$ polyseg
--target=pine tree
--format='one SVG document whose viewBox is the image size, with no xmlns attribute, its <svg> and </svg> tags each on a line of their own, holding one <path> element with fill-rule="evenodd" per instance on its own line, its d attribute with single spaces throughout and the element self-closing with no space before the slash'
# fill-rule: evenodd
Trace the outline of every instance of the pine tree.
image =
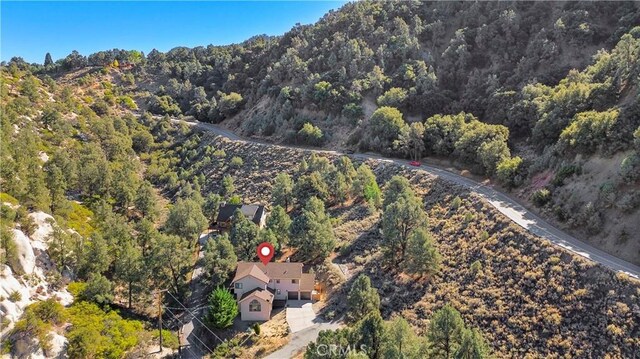
<svg viewBox="0 0 640 359">
<path fill-rule="evenodd" d="M 394 202 L 400 197 L 411 197 L 416 196 L 411 188 L 409 181 L 405 177 L 394 175 L 387 183 L 384 190 L 384 195 L 383 208 L 385 208 L 389 205 Z"/>
<path fill-rule="evenodd" d="M 266 229 L 272 231 L 275 236 L 276 236 L 279 247 L 286 245 L 289 241 L 290 229 L 292 221 L 286 212 L 284 208 L 277 204 L 272 210 L 269 215 L 266 221 Z"/>
<path fill-rule="evenodd" d="M 409 238 L 412 232 L 417 228 L 424 226 L 427 219 L 423 209 L 423 206 L 419 199 L 413 196 L 401 197 L 396 201 L 386 207 L 383 214 L 382 224 L 383 232 L 383 243 L 385 255 L 392 263 L 397 264 L 405 258 L 406 250 Z"/>
<path fill-rule="evenodd" d="M 234 213 L 229 237 L 238 258 L 244 261 L 251 261 L 255 259 L 256 255 L 256 248 L 259 243 L 258 232 L 258 227 L 243 214 L 239 208 Z"/>
<path fill-rule="evenodd" d="M 235 190 L 234 182 L 232 177 L 228 175 L 225 175 L 222 180 L 222 185 L 220 194 L 225 198 L 229 198 L 230 197 L 234 194 Z"/>
<path fill-rule="evenodd" d="M 165 226 L 168 232 L 192 241 L 196 240 L 202 232 L 207 226 L 208 222 L 202 211 L 201 207 L 198 203 L 191 199 L 179 199 L 170 211 Z"/>
<path fill-rule="evenodd" d="M 462 333 L 464 328 L 464 324 L 460 313 L 450 305 L 446 304 L 443 308 L 435 312 L 430 322 L 427 334 L 427 338 L 430 344 L 431 352 L 433 358 L 440 358 L 447 359 L 452 358 L 460 346 L 462 339 Z"/>
<path fill-rule="evenodd" d="M 69 234 L 55 224 L 52 231 L 47 237 L 48 247 L 48 252 L 50 257 L 56 265 L 59 272 L 61 273 L 68 267 L 68 260 L 71 254 L 71 240 Z"/>
<path fill-rule="evenodd" d="M 382 201 L 382 197 L 380 189 L 377 183 L 375 175 L 369 166 L 363 164 L 358 167 L 356 177 L 352 186 L 352 191 L 353 195 L 359 198 L 362 198 L 374 208 L 380 208 Z"/>
<path fill-rule="evenodd" d="M 379 312 L 380 299 L 377 290 L 371 286 L 371 282 L 369 277 L 365 275 L 360 275 L 353 283 L 347 298 L 347 312 L 346 316 L 349 321 L 355 322 L 363 318 L 367 315 L 371 313 Z"/>
<path fill-rule="evenodd" d="M 158 212 L 157 208 L 156 195 L 152 185 L 147 181 L 142 182 L 137 191 L 135 196 L 134 203 L 136 207 L 144 217 L 152 221 L 156 216 Z"/>
<path fill-rule="evenodd" d="M 237 258 L 233 246 L 229 240 L 228 236 L 226 233 L 217 237 L 209 237 L 205 245 L 203 261 L 203 266 L 211 284 L 215 286 L 223 285 L 229 276 L 229 274 L 235 267 L 237 263 Z"/>
<path fill-rule="evenodd" d="M 210 308 L 205 320 L 215 328 L 223 329 L 232 325 L 234 319 L 239 312 L 236 300 L 231 292 L 221 287 L 218 287 L 213 291 L 209 297 L 209 304 Z"/>
<path fill-rule="evenodd" d="M 300 215 L 293 220 L 291 227 L 292 245 L 298 247 L 299 252 L 303 258 L 310 260 L 325 259 L 333 250 L 336 243 L 336 239 L 330 217 L 326 214 L 323 202 L 315 197 L 311 197 L 306 204 Z"/>
<path fill-rule="evenodd" d="M 46 67 L 54 64 L 53 63 L 53 62 L 51 54 L 48 51 L 45 56 L 44 65 Z"/>
<path fill-rule="evenodd" d="M 460 346 L 453 357 L 456 359 L 479 359 L 488 358 L 490 355 L 490 348 L 480 333 L 477 329 L 471 328 L 473 329 L 465 329 L 462 333 L 462 338 Z"/>
<path fill-rule="evenodd" d="M 133 291 L 136 284 L 142 281 L 143 277 L 143 261 L 142 254 L 139 248 L 135 246 L 128 242 L 122 250 L 120 255 L 117 260 L 115 277 L 127 286 L 128 300 L 128 308 L 131 308 Z"/>
<path fill-rule="evenodd" d="M 404 318 L 400 317 L 397 317 L 386 323 L 385 328 L 383 350 L 382 357 L 387 358 L 420 358 L 425 356 L 418 355 L 419 343 L 418 339 L 412 328 Z"/>
<path fill-rule="evenodd" d="M 422 275 L 435 273 L 438 270 L 440 261 L 441 260 L 440 255 L 434 245 L 431 237 L 424 228 L 418 228 L 410 234 L 407 246 L 407 253 L 405 263 L 407 271 L 410 273 Z"/>
<path fill-rule="evenodd" d="M 293 182 L 291 178 L 288 174 L 282 172 L 277 175 L 274 182 L 272 193 L 272 200 L 273 204 L 281 206 L 286 210 L 288 210 L 289 206 L 293 201 Z"/>
<path fill-rule="evenodd" d="M 359 323 L 355 330 L 355 334 L 357 338 L 358 347 L 365 347 L 369 358 L 374 359 L 382 358 L 381 347 L 382 347 L 384 332 L 384 322 L 378 311 L 374 311 L 363 318 Z"/>
</svg>

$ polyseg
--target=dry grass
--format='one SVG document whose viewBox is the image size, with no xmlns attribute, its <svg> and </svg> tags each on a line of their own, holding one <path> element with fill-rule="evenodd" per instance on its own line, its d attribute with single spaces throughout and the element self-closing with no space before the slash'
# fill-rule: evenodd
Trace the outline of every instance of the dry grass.
<svg viewBox="0 0 640 359">
<path fill-rule="evenodd" d="M 288 325 L 286 321 L 286 310 L 280 310 L 280 312 L 272 316 L 271 320 L 268 321 L 261 325 L 261 333 L 257 340 L 254 340 L 251 345 L 245 348 L 239 358 L 255 358 L 264 356 L 280 348 L 288 343 L 290 339 L 289 334 Z"/>
</svg>

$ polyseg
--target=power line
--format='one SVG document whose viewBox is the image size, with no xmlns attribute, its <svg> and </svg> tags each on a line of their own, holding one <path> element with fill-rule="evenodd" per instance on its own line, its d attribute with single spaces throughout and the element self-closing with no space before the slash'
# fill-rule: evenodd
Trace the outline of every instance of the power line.
<svg viewBox="0 0 640 359">
<path fill-rule="evenodd" d="M 213 353 L 213 350 L 208 347 L 198 336 L 193 333 L 192 333 L 194 338 L 198 340 L 209 352 L 209 353 Z M 182 324 L 182 322 L 171 310 L 167 309 L 172 316 Z M 187 351 L 188 350 L 193 354 L 196 356 L 197 356 L 196 354 L 187 347 Z"/>
<path fill-rule="evenodd" d="M 190 307 L 186 309 L 190 310 L 199 310 L 211 307 L 210 305 L 204 305 L 206 306 L 194 307 Z M 178 307 L 162 306 L 165 308 L 176 310 L 183 310 L 186 308 Z"/>
<path fill-rule="evenodd" d="M 223 340 L 218 336 L 201 321 L 200 320 L 197 316 L 186 307 L 169 291 L 166 292 L 177 302 L 181 305 L 183 309 L 190 313 L 196 321 L 197 321 L 208 331 L 216 338 L 222 343 L 224 343 L 224 340 Z"/>
<path fill-rule="evenodd" d="M 198 357 L 198 354 L 191 350 L 190 346 L 185 346 L 185 349 L 195 357 Z M 169 312 L 174 318 L 176 320 L 180 321 L 180 320 L 174 313 L 169 310 Z M 180 342 L 179 344 L 179 349 L 180 347 Z"/>
</svg>

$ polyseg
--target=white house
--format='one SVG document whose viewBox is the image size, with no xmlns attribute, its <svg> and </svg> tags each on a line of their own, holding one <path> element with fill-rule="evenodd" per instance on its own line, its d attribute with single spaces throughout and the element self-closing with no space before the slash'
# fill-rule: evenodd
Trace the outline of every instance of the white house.
<svg viewBox="0 0 640 359">
<path fill-rule="evenodd" d="M 232 284 L 238 302 L 242 320 L 251 321 L 267 321 L 270 317 L 274 302 L 279 302 L 284 305 L 287 300 L 312 300 L 315 282 L 315 273 L 303 273 L 303 263 L 279 263 L 271 262 L 266 265 L 254 262 L 239 262 Z"/>
</svg>

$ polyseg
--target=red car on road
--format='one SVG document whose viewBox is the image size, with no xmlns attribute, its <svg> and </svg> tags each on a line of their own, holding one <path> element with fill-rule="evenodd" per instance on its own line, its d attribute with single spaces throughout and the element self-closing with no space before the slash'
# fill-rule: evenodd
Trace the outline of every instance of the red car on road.
<svg viewBox="0 0 640 359">
<path fill-rule="evenodd" d="M 408 163 L 410 164 L 409 165 L 418 167 L 421 166 L 420 162 L 416 161 L 412 161 Z"/>
</svg>

